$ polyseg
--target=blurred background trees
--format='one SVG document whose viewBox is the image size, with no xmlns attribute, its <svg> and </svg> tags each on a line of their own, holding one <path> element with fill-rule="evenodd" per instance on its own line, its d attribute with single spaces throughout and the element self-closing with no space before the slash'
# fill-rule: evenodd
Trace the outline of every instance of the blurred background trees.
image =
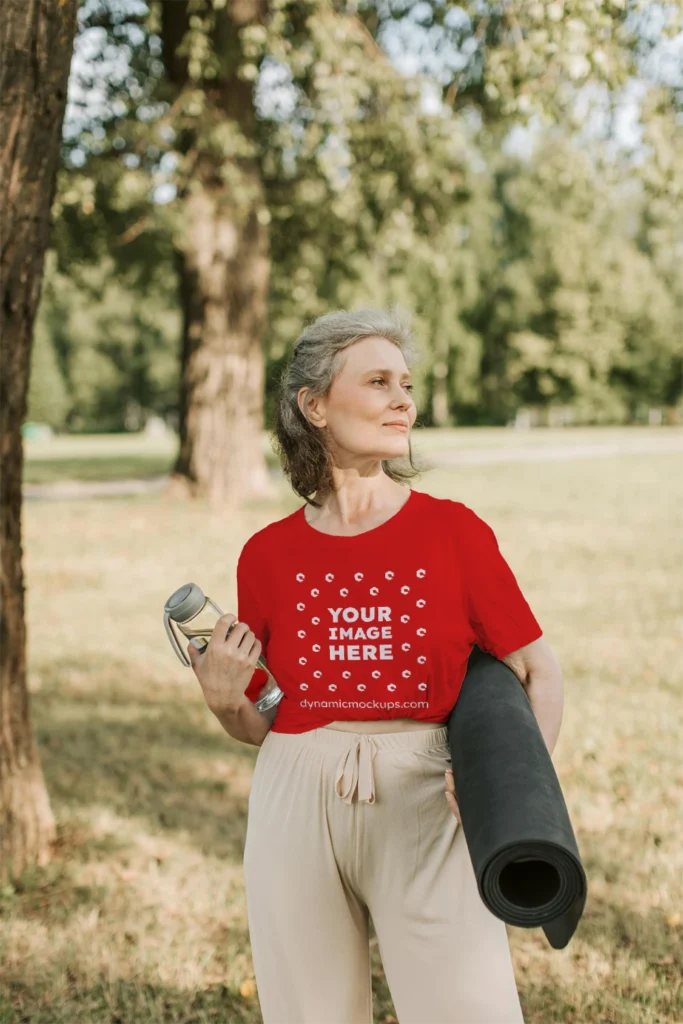
<svg viewBox="0 0 683 1024">
<path fill-rule="evenodd" d="M 414 374 L 420 422 L 434 426 L 511 423 L 525 411 L 568 423 L 631 423 L 654 405 L 672 417 L 683 392 L 683 204 L 681 3 L 599 0 L 468 2 L 393 0 L 86 0 L 81 9 L 49 258 L 37 327 L 28 417 L 70 432 L 136 430 L 155 414 L 180 431 L 175 480 L 185 490 L 224 498 L 268 490 L 257 436 L 271 418 L 274 382 L 304 322 L 332 308 L 397 302 L 413 311 L 421 360 Z"/>
</svg>

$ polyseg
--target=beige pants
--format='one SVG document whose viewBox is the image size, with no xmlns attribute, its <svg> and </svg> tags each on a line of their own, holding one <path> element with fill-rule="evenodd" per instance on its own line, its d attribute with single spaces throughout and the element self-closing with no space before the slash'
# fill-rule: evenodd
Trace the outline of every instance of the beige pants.
<svg viewBox="0 0 683 1024">
<path fill-rule="evenodd" d="M 373 1024 L 368 922 L 371 915 L 387 980 L 400 1024 L 523 1024 L 505 924 L 489 911 L 480 898 L 464 835 L 446 802 L 444 773 L 450 762 L 446 728 L 366 735 L 319 728 L 300 734 L 269 733 L 259 751 L 252 782 L 244 860 L 249 930 L 263 1024 Z"/>
</svg>

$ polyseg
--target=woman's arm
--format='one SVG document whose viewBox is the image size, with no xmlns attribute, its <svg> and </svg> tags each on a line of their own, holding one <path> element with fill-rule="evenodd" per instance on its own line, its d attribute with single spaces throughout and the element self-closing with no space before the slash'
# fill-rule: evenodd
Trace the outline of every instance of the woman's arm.
<svg viewBox="0 0 683 1024">
<path fill-rule="evenodd" d="M 545 742 L 551 755 L 557 742 L 563 717 L 564 695 L 563 673 L 558 658 L 543 636 L 501 659 L 517 676 L 525 689 Z"/>
<path fill-rule="evenodd" d="M 217 719 L 228 734 L 239 741 L 250 744 L 260 746 L 271 728 L 277 711 L 277 705 L 265 712 L 260 712 L 248 697 L 244 696 L 242 701 L 234 711 L 227 711 L 216 714 Z"/>
</svg>

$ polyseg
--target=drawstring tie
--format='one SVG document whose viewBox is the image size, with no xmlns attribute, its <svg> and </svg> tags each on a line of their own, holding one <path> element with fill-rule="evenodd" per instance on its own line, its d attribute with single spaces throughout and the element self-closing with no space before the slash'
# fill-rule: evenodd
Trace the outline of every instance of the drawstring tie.
<svg viewBox="0 0 683 1024">
<path fill-rule="evenodd" d="M 337 793 L 344 802 L 348 804 L 352 803 L 354 792 L 358 789 L 358 802 L 366 802 L 372 805 L 375 801 L 374 780 L 372 762 L 378 748 L 373 738 L 367 735 L 361 735 L 352 744 L 340 759 L 337 767 L 335 779 L 335 788 Z"/>
</svg>

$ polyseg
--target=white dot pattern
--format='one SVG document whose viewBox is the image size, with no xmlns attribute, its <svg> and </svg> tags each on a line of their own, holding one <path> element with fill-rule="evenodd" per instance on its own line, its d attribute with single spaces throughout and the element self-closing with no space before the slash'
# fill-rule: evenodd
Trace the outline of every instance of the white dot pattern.
<svg viewBox="0 0 683 1024">
<path fill-rule="evenodd" d="M 298 629 L 297 637 L 306 652 L 298 656 L 300 666 L 307 666 L 310 654 L 314 660 L 308 672 L 330 693 L 334 693 L 342 683 L 359 693 L 366 692 L 368 678 L 375 680 L 380 692 L 394 693 L 401 683 L 402 696 L 409 697 L 427 691 L 428 658 L 423 645 L 411 641 L 427 636 L 426 598 L 419 595 L 419 581 L 425 580 L 427 569 L 416 569 L 413 582 L 404 584 L 405 572 L 400 569 L 383 569 L 381 580 L 372 581 L 363 571 L 350 571 L 347 577 L 348 586 L 338 586 L 338 599 L 333 590 L 326 589 L 322 598 L 322 585 L 345 583 L 338 573 L 326 572 L 320 579 L 320 586 L 312 576 L 308 582 L 313 615 L 309 616 L 315 642 L 311 642 L 306 629 Z M 371 668 L 372 662 L 377 662 L 377 650 L 391 653 L 381 655 L 381 668 Z M 307 574 L 300 572 L 295 575 L 298 583 L 307 582 Z M 307 611 L 306 602 L 297 602 L 296 607 L 299 612 Z M 309 690 L 309 683 L 303 680 L 299 685 L 302 691 Z M 411 607 L 414 615 L 401 609 L 402 604 Z M 408 663 L 409 668 L 397 667 L 396 662 Z M 337 657 L 340 651 L 342 660 L 347 655 L 346 667 Z"/>
</svg>

